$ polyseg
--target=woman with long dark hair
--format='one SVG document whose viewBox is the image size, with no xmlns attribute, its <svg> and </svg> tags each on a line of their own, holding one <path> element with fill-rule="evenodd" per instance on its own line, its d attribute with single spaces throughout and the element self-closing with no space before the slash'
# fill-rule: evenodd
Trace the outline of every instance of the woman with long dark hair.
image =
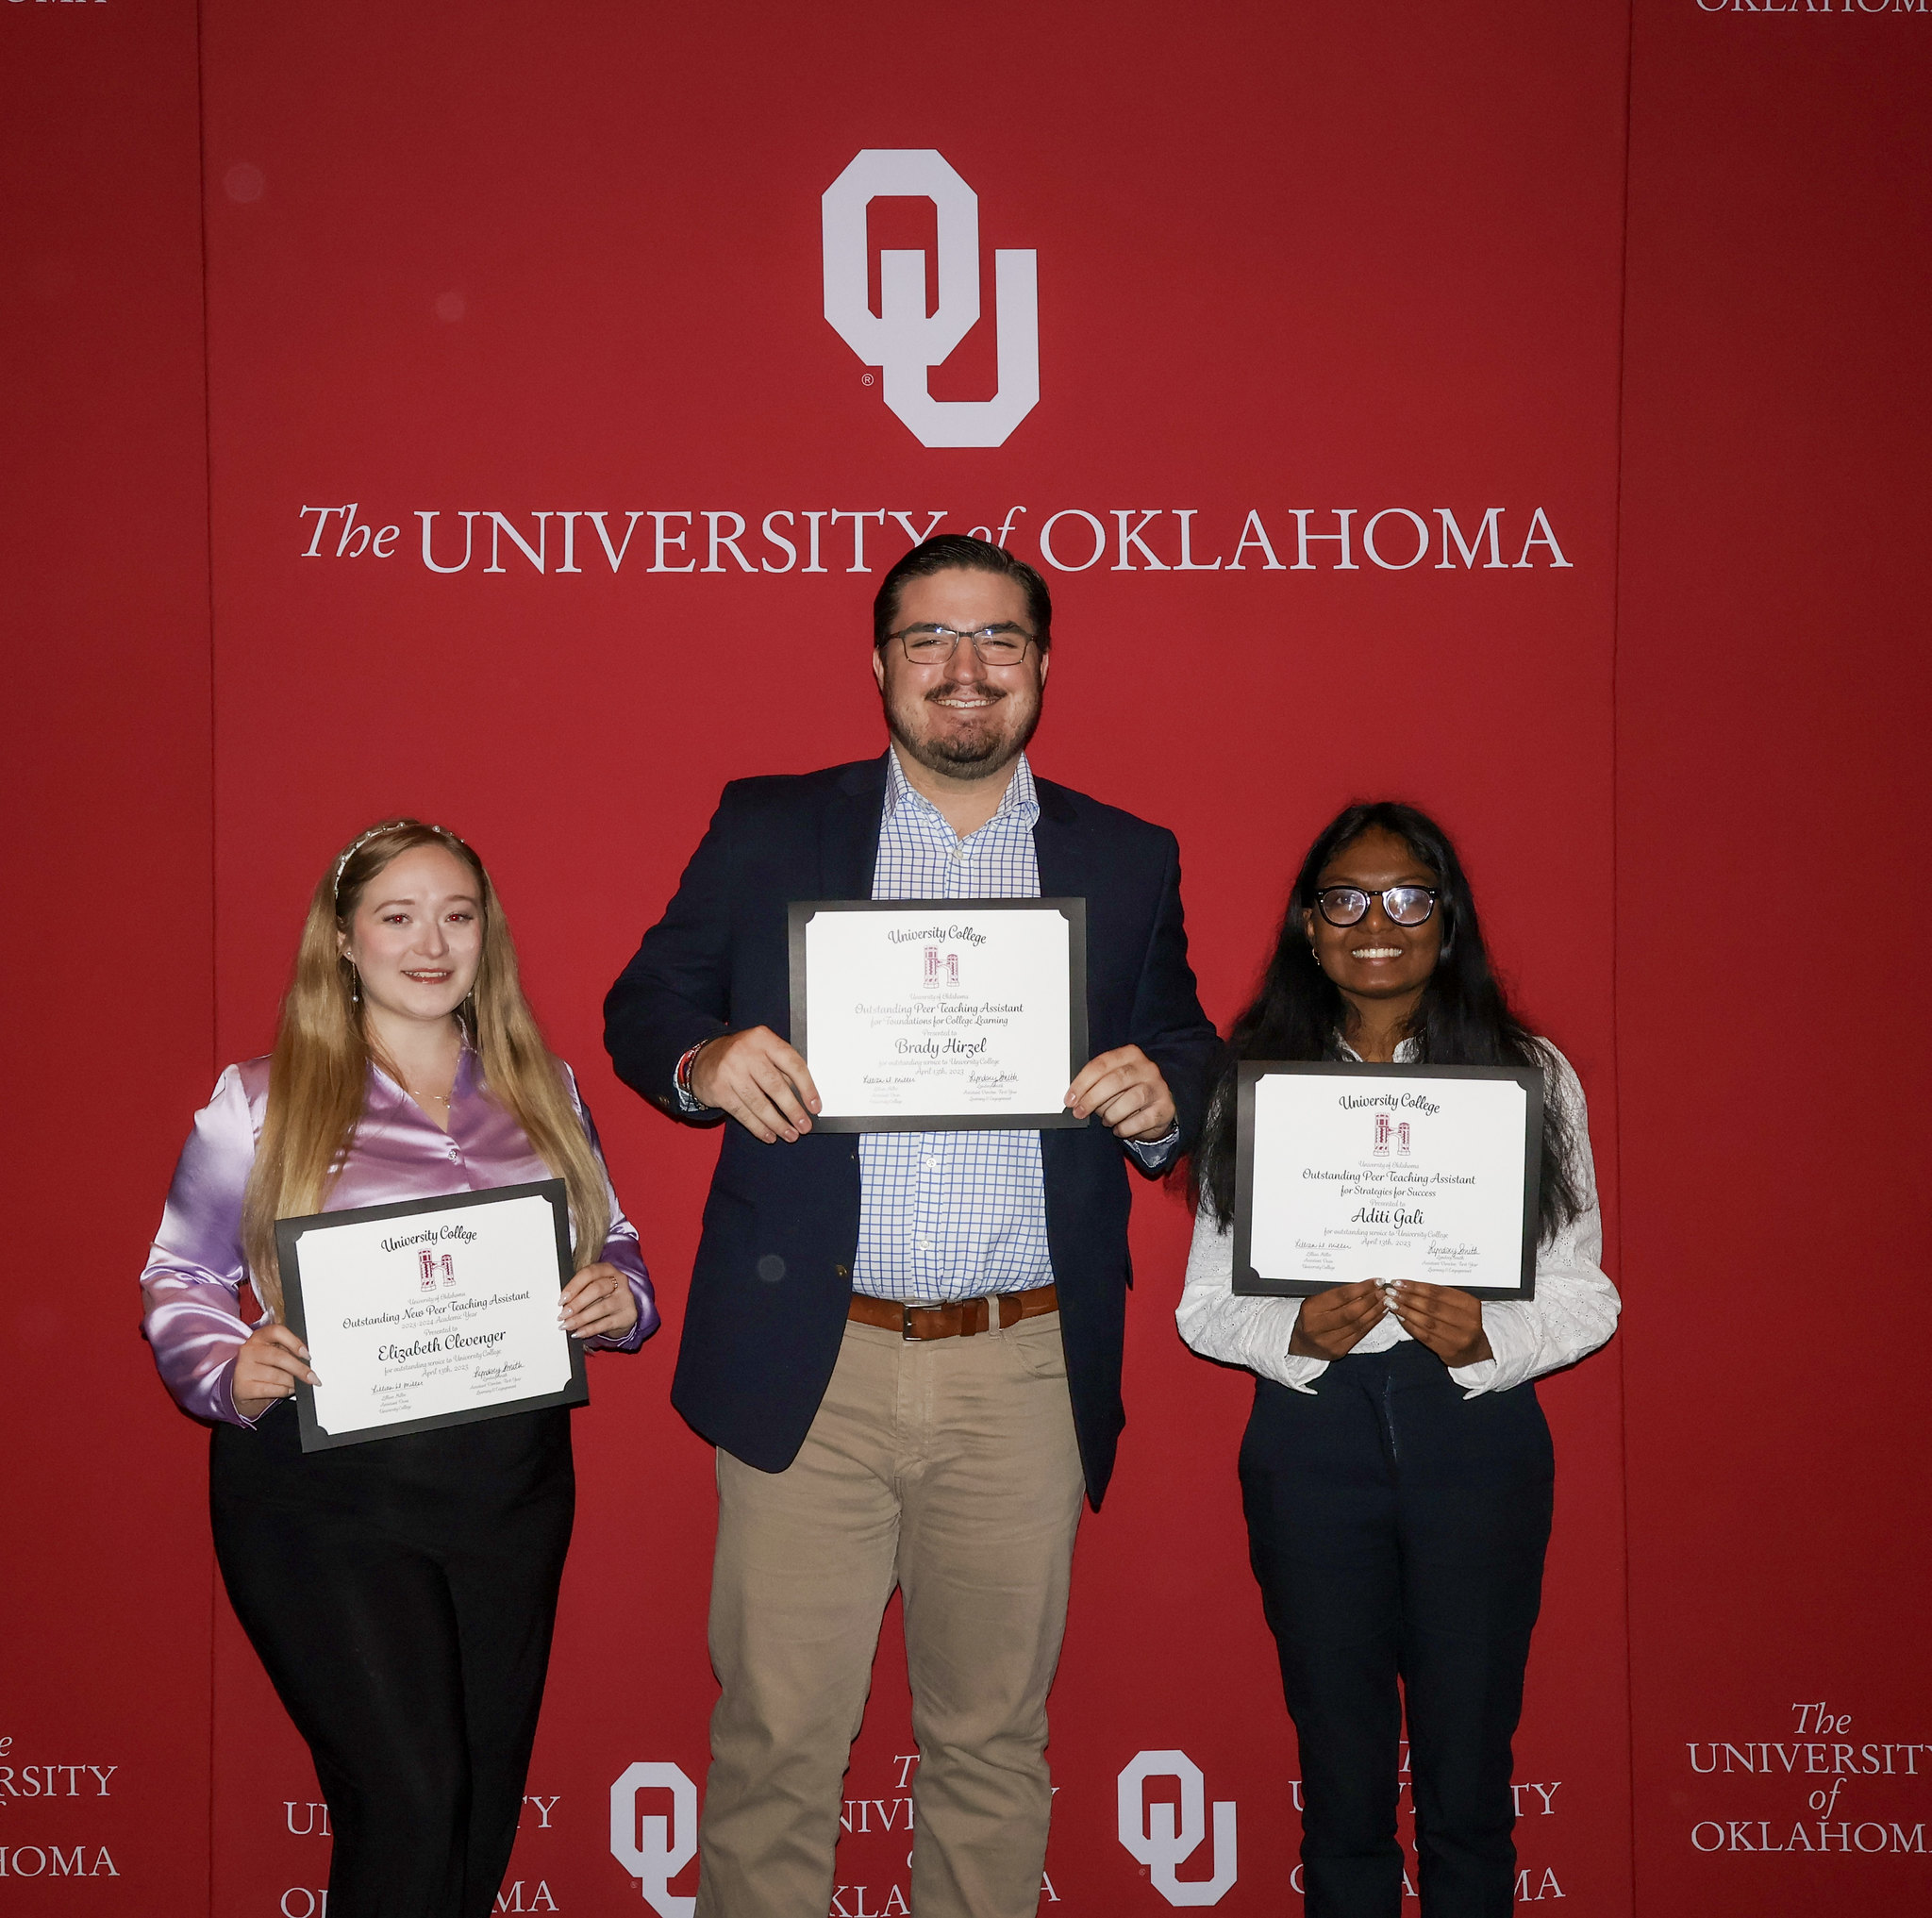
<svg viewBox="0 0 1932 1918">
<path fill-rule="evenodd" d="M 1601 1235 L 1583 1093 L 1563 1056 L 1519 1022 L 1491 967 L 1469 884 L 1449 836 L 1415 808 L 1383 801 L 1349 807 L 1322 831 L 1301 865 L 1259 992 L 1239 1018 L 1191 1172 L 1197 1219 L 1178 1325 L 1196 1351 L 1257 1374 L 1257 1395 L 1239 1460 L 1250 1548 L 1302 1753 L 1304 1898 L 1309 1918 L 1397 1918 L 1405 1867 L 1396 1834 L 1399 1747 L 1406 1712 L 1422 1907 L 1428 1918 L 1507 1918 L 1516 1882 L 1510 1760 L 1551 1517 L 1554 1457 L 1531 1379 L 1592 1351 L 1615 1329 L 1618 1296 L 1600 1266 Z M 1535 1299 L 1481 1302 L 1456 1288 L 1365 1279 L 1300 1300 L 1232 1294 L 1237 1063 L 1245 1059 L 1530 1066 L 1543 1073 L 1545 1098 Z"/>
<path fill-rule="evenodd" d="M 227 1068 L 184 1148 L 143 1280 L 145 1328 L 163 1379 L 183 1409 L 211 1424 L 210 1506 L 216 1556 L 234 1609 L 313 1758 L 334 1831 L 328 1898 L 337 1918 L 483 1918 L 492 1910 L 516 1832 L 575 1498 L 568 1411 L 555 1407 L 304 1454 L 291 1398 L 296 1381 L 316 1382 L 306 1347 L 283 1321 L 275 1220 L 561 1177 L 568 1192 L 575 1271 L 558 1301 L 561 1325 L 594 1349 L 635 1350 L 658 1323 L 647 1275 L 568 1068 L 547 1050 L 522 990 L 508 928 L 481 859 L 452 831 L 393 819 L 360 834 L 324 873 L 311 898 L 273 1055 Z M 260 1315 L 243 1320 L 244 1287 Z"/>
</svg>

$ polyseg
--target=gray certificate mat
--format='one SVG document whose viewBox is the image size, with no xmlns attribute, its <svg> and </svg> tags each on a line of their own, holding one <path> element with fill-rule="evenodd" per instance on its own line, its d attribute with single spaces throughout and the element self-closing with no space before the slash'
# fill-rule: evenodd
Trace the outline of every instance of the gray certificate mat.
<svg viewBox="0 0 1932 1918">
<path fill-rule="evenodd" d="M 347 1209 L 279 1221 L 276 1229 L 286 1321 L 308 1346 L 320 1387 L 298 1383 L 295 1393 L 305 1453 L 588 1400 L 583 1346 L 558 1323 L 559 1293 L 573 1272 L 565 1182 L 553 1179 L 441 1197 Z"/>
<path fill-rule="evenodd" d="M 1323 1062 L 1248 1061 L 1239 1067 L 1234 1290 L 1238 1294 L 1300 1296 L 1367 1278 L 1412 1280 L 1455 1287 L 1480 1298 L 1534 1297 L 1543 1102 L 1542 1074 L 1533 1069 Z"/>
</svg>

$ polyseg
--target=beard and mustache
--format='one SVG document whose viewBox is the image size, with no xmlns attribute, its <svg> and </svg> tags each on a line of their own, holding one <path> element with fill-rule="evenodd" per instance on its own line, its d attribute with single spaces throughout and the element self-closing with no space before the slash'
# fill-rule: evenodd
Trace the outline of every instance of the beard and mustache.
<svg viewBox="0 0 1932 1918">
<path fill-rule="evenodd" d="M 1029 742 L 1039 724 L 1043 703 L 1043 688 L 1034 687 L 1030 702 L 1022 694 L 995 687 L 982 680 L 966 687 L 949 685 L 907 701 L 908 711 L 888 692 L 882 702 L 889 729 L 895 742 L 922 766 L 944 777 L 977 778 L 999 770 L 1018 757 Z M 955 714 L 941 721 L 941 728 L 918 728 L 915 722 L 942 697 L 986 698 L 993 702 L 966 721 Z"/>
</svg>

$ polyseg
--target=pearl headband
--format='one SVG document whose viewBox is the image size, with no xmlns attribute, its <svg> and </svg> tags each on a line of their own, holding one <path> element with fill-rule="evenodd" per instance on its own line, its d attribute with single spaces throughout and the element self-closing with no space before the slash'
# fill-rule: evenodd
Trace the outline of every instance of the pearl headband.
<svg viewBox="0 0 1932 1918">
<path fill-rule="evenodd" d="M 391 819 L 368 829 L 347 847 L 337 862 L 332 884 L 332 896 L 339 907 L 342 876 L 348 862 L 362 846 L 376 837 L 414 826 L 421 826 L 469 853 L 469 849 L 459 836 L 441 826 L 421 822 Z"/>
</svg>

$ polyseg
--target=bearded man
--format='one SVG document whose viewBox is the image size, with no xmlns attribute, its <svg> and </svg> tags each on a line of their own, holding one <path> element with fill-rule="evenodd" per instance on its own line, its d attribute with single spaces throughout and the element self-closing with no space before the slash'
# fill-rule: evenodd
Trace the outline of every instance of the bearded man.
<svg viewBox="0 0 1932 1918">
<path fill-rule="evenodd" d="M 700 1839 L 699 1918 L 823 1918 L 831 1897 L 843 1776 L 868 1693 L 881 1615 L 894 1587 L 901 1591 L 916 1742 L 911 1890 L 917 1918 L 1021 1918 L 1037 1910 L 1050 1810 L 1045 1702 L 1059 1653 L 1082 1493 L 1098 1509 L 1124 1420 L 1120 1389 L 1128 1261 L 1129 1168 L 1156 1178 L 1193 1143 L 1217 1048 L 1188 963 L 1173 834 L 1034 776 L 1024 751 L 1040 719 L 1052 643 L 1050 594 L 1035 570 L 987 542 L 948 535 L 917 545 L 888 572 L 875 599 L 873 663 L 891 744 L 873 761 L 729 784 L 672 901 L 606 999 L 606 1042 L 621 1077 L 675 1119 L 726 1127 L 707 1206 L 673 1392 L 675 1406 L 718 1451 L 719 1518 L 708 1632 L 720 1686 Z M 1064 1093 L 1079 1128 L 860 1133 L 813 1129 L 820 1100 L 806 1060 L 789 1042 L 788 905 L 794 900 L 1084 897 L 1089 1030 L 1097 1051 Z"/>
</svg>

